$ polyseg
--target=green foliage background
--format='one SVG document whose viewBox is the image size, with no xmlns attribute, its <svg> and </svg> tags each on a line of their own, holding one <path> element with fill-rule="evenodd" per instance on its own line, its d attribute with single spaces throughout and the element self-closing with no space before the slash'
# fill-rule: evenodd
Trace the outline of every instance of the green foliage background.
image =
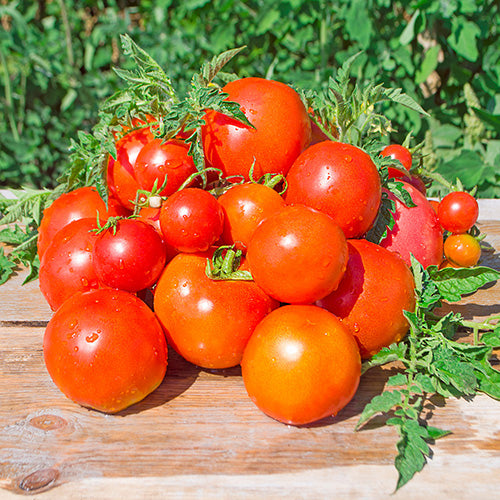
<svg viewBox="0 0 500 500">
<path fill-rule="evenodd" d="M 300 87 L 321 88 L 348 57 L 362 50 L 353 72 L 353 78 L 375 80 L 387 87 L 400 87 L 419 102 L 433 116 L 430 120 L 404 108 L 389 107 L 383 111 L 392 119 L 395 129 L 388 141 L 402 141 L 410 131 L 413 135 L 412 146 L 424 141 L 424 166 L 437 170 L 453 182 L 458 175 L 468 190 L 478 184 L 480 197 L 500 197 L 500 3 L 496 0 L 430 0 L 408 1 L 374 0 L 257 0 L 246 2 L 235 0 L 119 0 L 101 1 L 77 0 L 17 1 L 0 0 L 0 106 L 3 118 L 0 122 L 0 186 L 53 186 L 58 174 L 67 167 L 69 142 L 80 129 L 89 130 L 96 119 L 98 104 L 119 87 L 120 81 L 112 70 L 113 66 L 128 67 L 119 43 L 119 33 L 127 33 L 159 62 L 179 88 L 185 89 L 192 74 L 204 60 L 224 50 L 243 45 L 248 47 L 230 65 L 229 69 L 243 76 L 260 76 L 277 79 Z"/>
</svg>

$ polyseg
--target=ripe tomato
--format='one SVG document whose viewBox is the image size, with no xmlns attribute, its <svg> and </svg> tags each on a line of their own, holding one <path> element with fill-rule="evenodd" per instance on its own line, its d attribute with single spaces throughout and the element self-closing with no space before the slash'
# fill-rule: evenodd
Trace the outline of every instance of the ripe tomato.
<svg viewBox="0 0 500 500">
<path fill-rule="evenodd" d="M 98 278 L 94 268 L 92 254 L 97 236 L 93 230 L 98 229 L 95 217 L 76 220 L 67 225 L 57 233 L 41 259 L 39 274 L 39 287 L 52 310 L 56 310 L 62 303 L 77 292 L 91 290 L 99 287 Z"/>
<path fill-rule="evenodd" d="M 443 250 L 443 233 L 436 214 L 426 197 L 418 190 L 410 184 L 403 182 L 404 187 L 409 193 L 416 206 L 409 209 L 391 193 L 387 194 L 395 203 L 394 226 L 380 243 L 381 246 L 399 254 L 407 264 L 411 265 L 410 252 L 425 267 L 432 265 L 438 265 L 442 262 Z"/>
<path fill-rule="evenodd" d="M 252 236 L 255 230 L 262 220 L 284 207 L 285 202 L 281 195 L 268 186 L 254 183 L 246 183 L 233 186 L 217 199 L 224 210 L 224 227 L 221 239 L 224 244 L 230 245 L 235 244 L 235 247 L 245 251 Z"/>
<path fill-rule="evenodd" d="M 223 230 L 224 218 L 223 210 L 216 198 L 206 191 L 198 188 L 187 188 L 172 194 L 162 205 L 160 216 L 160 224 L 165 242 L 177 250 L 183 252 L 191 252 L 206 251 L 220 236 Z"/>
<path fill-rule="evenodd" d="M 461 234 L 453 234 L 447 237 L 444 243 L 444 254 L 449 263 L 454 267 L 470 267 L 474 266 L 478 263 L 481 256 L 481 248 L 477 239 L 468 233 Z"/>
<path fill-rule="evenodd" d="M 127 292 L 110 289 L 100 289 L 74 295 L 59 308 L 49 322 L 44 335 L 43 348 L 45 363 L 52 380 L 68 398 L 81 405 L 109 413 L 115 413 L 141 400 L 157 388 L 164 378 L 167 366 L 167 348 L 165 336 L 155 315 L 140 299 Z"/>
<path fill-rule="evenodd" d="M 353 145 L 330 141 L 325 141 L 309 147 L 295 161 L 286 177 L 288 188 L 284 195 L 285 201 L 289 204 L 298 203 L 306 205 L 321 211 L 331 216 L 336 223 L 340 225 L 347 238 L 355 238 L 363 236 L 370 228 L 374 222 L 378 212 L 381 200 L 381 183 L 378 171 L 368 154 Z"/>
<path fill-rule="evenodd" d="M 411 271 L 399 256 L 367 240 L 348 240 L 349 258 L 346 271 L 339 285 L 338 289 L 317 303 L 343 320 L 350 328 L 358 343 L 362 358 L 369 358 L 382 348 L 401 340 L 407 332 L 409 325 L 403 313 L 404 310 L 413 312 L 415 308 L 414 283 Z"/>
<path fill-rule="evenodd" d="M 335 415 L 348 404 L 354 395 L 359 383 L 361 365 L 359 351 L 353 336 L 337 317 L 324 309 L 313 305 L 288 305 L 276 309 L 263 319 L 257 326 L 246 347 L 241 364 L 243 380 L 249 396 L 262 411 L 271 417 L 287 424 L 298 425 L 308 424 L 328 416 Z"/>
<path fill-rule="evenodd" d="M 212 256 L 211 252 L 193 254 L 178 254 L 167 265 L 156 286 L 154 296 L 154 309 L 165 330 L 169 342 L 177 352 L 187 360 L 201 367 L 218 369 L 231 367 L 240 363 L 244 348 L 255 327 L 266 314 L 279 305 L 268 296 L 252 281 L 213 280 L 207 277 L 205 270 L 208 258 Z"/>
<path fill-rule="evenodd" d="M 311 141 L 311 127 L 308 113 L 297 92 L 287 85 L 276 81 L 253 77 L 236 80 L 227 84 L 222 90 L 228 94 L 228 100 L 240 104 L 242 111 L 255 128 L 254 129 L 222 114 L 214 111 L 207 111 L 205 118 L 206 124 L 203 128 L 203 142 L 206 159 L 210 165 L 219 169 L 227 176 L 241 175 L 249 181 L 249 171 L 255 161 L 254 178 L 257 179 L 265 173 L 280 173 L 285 175 L 295 159 Z"/>
<path fill-rule="evenodd" d="M 392 144 L 387 146 L 381 151 L 380 155 L 384 157 L 389 157 L 393 159 L 399 160 L 403 167 L 409 172 L 412 166 L 412 156 L 409 150 L 403 146 L 396 144 Z M 388 169 L 390 178 L 404 178 L 407 174 L 403 172 L 398 168 L 389 167 Z"/>
<path fill-rule="evenodd" d="M 479 211 L 478 203 L 473 196 L 466 192 L 460 192 L 458 191 L 449 193 L 443 198 L 439 204 L 438 209 L 439 222 L 444 229 L 453 233 L 464 233 L 471 229 L 478 219 Z"/>
<path fill-rule="evenodd" d="M 345 237 L 341 229 L 328 215 L 303 205 L 286 206 L 286 207 L 265 219 L 256 229 L 249 243 L 247 254 L 249 267 L 256 283 L 269 295 L 282 302 L 308 304 L 322 298 L 336 289 L 344 273 L 347 262 L 347 246 Z"/>
<path fill-rule="evenodd" d="M 118 220 L 115 227 L 106 229 L 99 234 L 93 249 L 93 260 L 96 273 L 100 281 L 105 285 L 127 291 L 134 292 L 148 288 L 156 282 L 166 263 L 166 250 L 162 239 L 152 225 L 140 220 L 128 219 Z"/>
<path fill-rule="evenodd" d="M 167 179 L 165 187 L 159 194 L 162 196 L 169 196 L 179 189 L 186 179 L 197 171 L 192 157 L 188 155 L 189 148 L 184 142 L 177 140 L 171 140 L 164 142 L 160 139 L 154 139 L 145 145 L 140 151 L 134 165 L 134 175 L 140 187 L 147 191 L 152 191 L 155 181 L 159 189 Z"/>
<path fill-rule="evenodd" d="M 107 179 L 109 192 L 125 207 L 130 210 L 134 210 L 134 202 L 136 198 L 137 191 L 140 187 L 134 175 L 134 165 L 138 155 L 141 150 L 146 144 L 155 138 L 149 128 L 132 130 L 117 141 L 116 146 L 117 156 L 116 160 L 109 155 L 107 169 Z"/>
<path fill-rule="evenodd" d="M 98 214 L 101 221 L 105 221 L 108 216 L 105 203 L 100 196 L 95 187 L 83 187 L 61 195 L 45 210 L 38 231 L 37 249 L 40 260 L 44 253 L 52 241 L 57 232 L 72 221 L 85 218 L 92 218 L 96 220 Z"/>
</svg>

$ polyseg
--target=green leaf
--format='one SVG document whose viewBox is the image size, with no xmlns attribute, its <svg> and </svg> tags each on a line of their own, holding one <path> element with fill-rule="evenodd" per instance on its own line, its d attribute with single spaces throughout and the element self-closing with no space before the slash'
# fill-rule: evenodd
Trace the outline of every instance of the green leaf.
<svg viewBox="0 0 500 500">
<path fill-rule="evenodd" d="M 477 45 L 477 38 L 479 38 L 481 33 L 478 25 L 471 21 L 466 20 L 464 17 L 454 17 L 452 20 L 452 32 L 448 39 L 450 46 L 460 55 L 466 59 L 473 62 L 477 60 L 479 55 Z"/>
<path fill-rule="evenodd" d="M 483 286 L 498 280 L 500 277 L 500 272 L 490 268 L 482 266 L 471 268 L 444 268 L 439 270 L 434 266 L 429 266 L 428 272 L 444 300 L 452 302 L 461 300 L 462 296 L 473 293 Z"/>
<path fill-rule="evenodd" d="M 406 360 L 407 346 L 403 341 L 399 343 L 394 343 L 389 346 L 383 348 L 369 359 L 364 361 L 362 367 L 362 373 L 364 373 L 371 368 L 378 366 L 381 366 L 394 361 L 399 361 Z"/>
<path fill-rule="evenodd" d="M 404 396 L 401 391 L 396 390 L 394 391 L 387 391 L 387 390 L 379 395 L 373 397 L 371 401 L 364 408 L 356 425 L 356 429 L 358 429 L 367 421 L 375 415 L 379 413 L 387 413 L 395 407 L 401 404 Z"/>
<path fill-rule="evenodd" d="M 481 120 L 485 124 L 490 127 L 498 134 L 500 134 L 500 114 L 493 114 L 481 109 L 476 107 L 472 107 L 474 112 Z"/>
<path fill-rule="evenodd" d="M 210 84 L 215 77 L 225 65 L 246 47 L 242 45 L 242 47 L 237 48 L 226 51 L 218 55 L 213 57 L 210 61 L 203 64 L 200 73 L 201 81 L 202 85 L 206 86 Z"/>
<path fill-rule="evenodd" d="M 4 248 L 0 248 L 0 285 L 6 282 L 13 273 L 16 266 L 15 262 L 11 261 L 8 256 L 4 255 Z"/>
<path fill-rule="evenodd" d="M 420 84 L 424 82 L 429 76 L 437 67 L 438 63 L 438 58 L 441 47 L 438 45 L 434 45 L 427 50 L 425 54 L 424 59 L 420 67 L 416 73 L 415 78 L 415 83 Z"/>
<path fill-rule="evenodd" d="M 415 35 L 415 26 L 417 21 L 420 14 L 420 10 L 418 8 L 413 14 L 410 20 L 401 34 L 399 38 L 399 42 L 403 45 L 407 45 L 414 39 Z"/>
</svg>

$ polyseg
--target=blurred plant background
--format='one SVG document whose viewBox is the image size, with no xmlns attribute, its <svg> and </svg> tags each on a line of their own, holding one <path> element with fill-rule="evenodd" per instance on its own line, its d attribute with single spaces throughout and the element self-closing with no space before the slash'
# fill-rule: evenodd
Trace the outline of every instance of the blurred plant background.
<svg viewBox="0 0 500 500">
<path fill-rule="evenodd" d="M 0 186 L 51 187 L 67 164 L 70 138 L 75 138 L 78 130 L 89 130 L 96 120 L 99 103 L 121 85 L 112 67 L 128 67 L 119 43 L 119 33 L 127 33 L 162 65 L 178 88 L 185 89 L 192 74 L 204 60 L 226 49 L 246 45 L 246 50 L 230 63 L 229 69 L 242 76 L 260 76 L 277 79 L 300 87 L 321 88 L 349 56 L 364 50 L 356 62 L 352 78 L 380 81 L 387 87 L 399 87 L 418 101 L 433 117 L 428 119 L 404 108 L 387 107 L 384 112 L 393 121 L 394 131 L 388 141 L 401 142 L 411 131 L 414 145 L 423 142 L 425 167 L 436 170 L 452 181 L 458 176 L 468 190 L 478 184 L 480 197 L 500 197 L 500 3 L 496 0 L 430 0 L 408 1 L 376 0 L 258 0 L 250 1 L 228 0 L 108 0 L 48 0 L 44 1 L 0 0 L 0 107 L 3 118 L 0 122 Z"/>
</svg>

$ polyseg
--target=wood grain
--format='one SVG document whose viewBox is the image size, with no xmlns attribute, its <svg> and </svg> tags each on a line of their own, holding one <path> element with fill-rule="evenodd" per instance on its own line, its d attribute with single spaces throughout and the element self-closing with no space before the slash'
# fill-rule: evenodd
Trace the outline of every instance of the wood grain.
<svg viewBox="0 0 500 500">
<path fill-rule="evenodd" d="M 27 494 L 42 498 L 254 498 L 389 498 L 398 477 L 393 465 L 397 437 L 395 429 L 383 426 L 381 419 L 374 419 L 358 433 L 353 430 L 364 404 L 383 389 L 392 368 L 373 369 L 364 376 L 356 396 L 340 414 L 309 426 L 297 427 L 283 425 L 263 415 L 247 397 L 238 368 L 220 371 L 202 370 L 186 362 L 171 350 L 167 375 L 160 388 L 143 401 L 116 415 L 107 415 L 80 407 L 65 398 L 53 384 L 44 367 L 42 345 L 44 328 L 51 315 L 36 282 L 20 287 L 26 271 L 20 270 L 18 276 L 0 288 L 0 487 L 0 498 L 15 498 Z M 434 399 L 426 409 L 433 425 L 451 430 L 451 435 L 438 441 L 433 447 L 435 454 L 421 473 L 392 497 L 396 498 L 480 498 L 497 494 L 500 483 L 500 403 L 480 395 L 471 401 Z M 453 308 L 468 318 L 482 318 L 500 311 L 500 287 L 499 283 L 465 299 Z M 484 264 L 500 269 L 500 221 L 485 221 L 480 225 L 494 251 L 483 256 Z"/>
</svg>

